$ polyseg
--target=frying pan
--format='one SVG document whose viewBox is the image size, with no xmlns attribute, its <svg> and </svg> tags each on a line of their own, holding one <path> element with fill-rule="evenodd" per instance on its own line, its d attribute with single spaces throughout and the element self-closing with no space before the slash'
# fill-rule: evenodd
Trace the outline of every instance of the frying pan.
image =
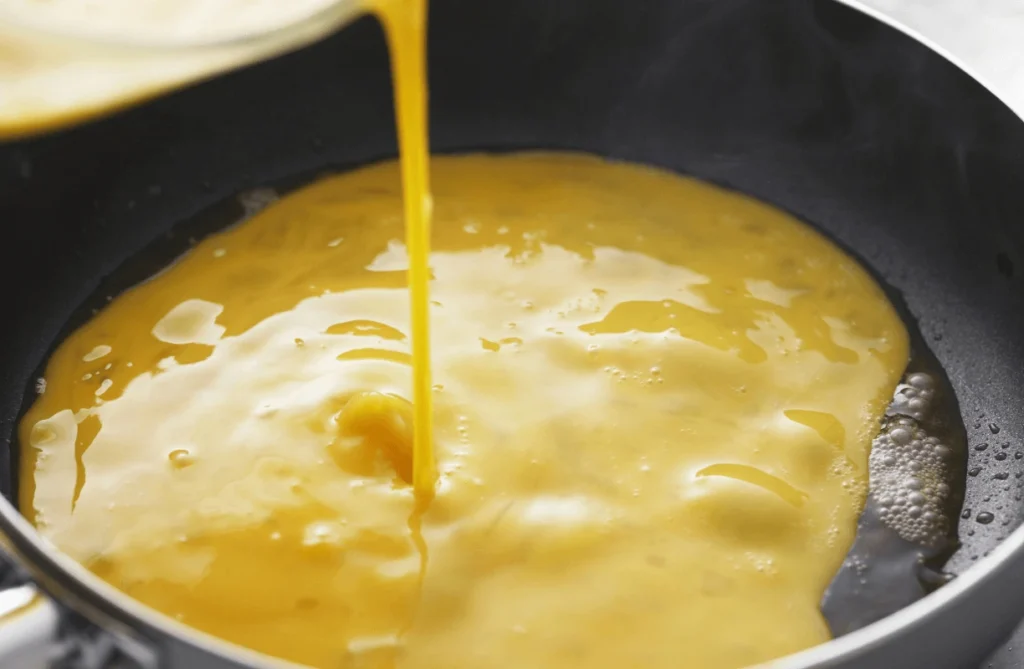
<svg viewBox="0 0 1024 669">
<path fill-rule="evenodd" d="M 513 2 L 433 0 L 430 31 L 431 137 L 434 151 L 535 148 L 574 149 L 666 167 L 731 187 L 779 206 L 816 225 L 866 262 L 903 300 L 953 383 L 967 429 L 971 455 L 960 548 L 946 566 L 953 581 L 920 601 L 868 627 L 773 665 L 782 668 L 974 668 L 1024 615 L 1024 504 L 1024 187 L 1024 124 L 1002 102 L 949 61 L 897 30 L 830 0 L 517 0 Z M 327 41 L 84 127 L 0 148 L 0 423 L 0 531 L 19 569 L 49 595 L 18 607 L 18 597 L 31 598 L 32 585 L 0 592 L 0 608 L 19 609 L 0 626 L 0 647 L 8 666 L 37 666 L 48 658 L 75 667 L 127 666 L 202 669 L 269 665 L 268 660 L 188 630 L 119 595 L 46 544 L 14 510 L 18 448 L 12 434 L 37 370 L 80 306 L 119 288 L 102 280 L 153 243 L 188 245 L 176 225 L 241 191 L 303 174 L 359 164 L 396 154 L 386 51 L 378 25 L 364 18 Z M 995 516 L 989 525 L 976 522 L 980 511 Z"/>
</svg>

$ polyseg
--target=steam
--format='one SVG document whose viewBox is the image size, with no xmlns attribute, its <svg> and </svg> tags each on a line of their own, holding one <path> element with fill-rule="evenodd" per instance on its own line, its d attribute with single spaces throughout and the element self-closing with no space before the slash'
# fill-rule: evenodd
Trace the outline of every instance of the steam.
<svg viewBox="0 0 1024 669">
<path fill-rule="evenodd" d="M 971 153 L 1000 141 L 984 131 L 992 114 L 1000 111 L 980 86 L 939 55 L 896 30 L 833 0 L 690 0 L 670 9 L 658 1 L 650 19 L 671 26 L 671 30 L 634 18 L 629 25 L 647 38 L 648 46 L 636 50 L 647 60 L 642 64 L 628 62 L 633 56 L 625 54 L 620 68 L 641 72 L 621 92 L 608 117 L 608 132 L 628 137 L 638 116 L 653 116 L 652 127 L 685 126 L 698 129 L 695 141 L 713 145 L 720 155 L 740 158 L 750 150 L 778 151 L 780 144 L 833 152 L 840 146 L 845 159 L 869 164 L 880 175 L 899 170 L 902 189 L 915 179 L 910 163 L 928 165 L 914 187 L 930 190 L 966 188 Z M 614 84 L 615 68 L 597 60 L 610 86 Z M 942 171 L 948 183 L 934 184 L 935 172 Z"/>
</svg>

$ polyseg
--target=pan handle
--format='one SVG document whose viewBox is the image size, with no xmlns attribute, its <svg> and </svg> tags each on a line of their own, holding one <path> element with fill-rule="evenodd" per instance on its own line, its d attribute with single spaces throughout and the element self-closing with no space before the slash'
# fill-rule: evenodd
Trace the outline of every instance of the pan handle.
<svg viewBox="0 0 1024 669">
<path fill-rule="evenodd" d="M 60 653 L 59 635 L 61 615 L 57 605 L 30 583 L 0 590 L 0 667 L 15 669 L 47 669 Z"/>
</svg>

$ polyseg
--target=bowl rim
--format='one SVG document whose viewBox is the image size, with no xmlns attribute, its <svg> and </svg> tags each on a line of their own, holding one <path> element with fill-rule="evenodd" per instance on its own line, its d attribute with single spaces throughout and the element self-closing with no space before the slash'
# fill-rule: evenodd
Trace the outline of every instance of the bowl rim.
<svg viewBox="0 0 1024 669">
<path fill-rule="evenodd" d="M 42 40 L 53 40 L 82 49 L 162 55 L 190 55 L 206 51 L 272 48 L 276 45 L 292 42 L 299 43 L 305 41 L 304 35 L 324 35 L 334 31 L 359 14 L 371 13 L 374 7 L 366 0 L 326 0 L 323 5 L 304 13 L 282 25 L 264 30 L 230 33 L 223 37 L 213 37 L 198 39 L 147 37 L 140 37 L 103 30 L 87 30 L 77 31 L 65 25 L 55 25 L 40 21 L 0 8 L 0 28 L 19 36 L 23 35 Z"/>
</svg>

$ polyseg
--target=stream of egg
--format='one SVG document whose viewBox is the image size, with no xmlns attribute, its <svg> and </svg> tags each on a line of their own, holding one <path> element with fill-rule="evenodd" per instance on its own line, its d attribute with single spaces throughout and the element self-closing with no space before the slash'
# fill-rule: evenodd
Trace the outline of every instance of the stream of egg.
<svg viewBox="0 0 1024 669">
<path fill-rule="evenodd" d="M 434 159 L 436 218 L 431 254 L 424 49 L 426 4 L 419 0 L 374 0 L 365 4 L 384 24 L 392 57 L 401 163 L 382 163 L 314 183 L 228 231 L 209 237 L 164 273 L 120 296 L 55 350 L 44 375 L 43 392 L 21 422 L 23 509 L 52 542 L 127 594 L 204 632 L 278 657 L 314 666 L 474 669 L 565 666 L 736 669 L 828 640 L 818 602 L 849 548 L 866 491 L 868 447 L 908 357 L 905 328 L 880 289 L 857 264 L 801 222 L 747 198 L 657 170 L 574 155 L 465 156 Z"/>
<path fill-rule="evenodd" d="M 395 94 L 395 112 L 399 143 L 403 192 L 405 232 L 409 262 L 408 273 L 413 386 L 412 391 L 413 415 L 412 481 L 414 489 L 422 501 L 433 497 L 436 475 L 433 448 L 433 408 L 430 333 L 430 243 L 432 200 L 429 185 L 429 148 L 428 144 L 426 48 L 427 0 L 367 0 L 372 3 L 385 29 L 392 61 L 392 75 Z"/>
</svg>

